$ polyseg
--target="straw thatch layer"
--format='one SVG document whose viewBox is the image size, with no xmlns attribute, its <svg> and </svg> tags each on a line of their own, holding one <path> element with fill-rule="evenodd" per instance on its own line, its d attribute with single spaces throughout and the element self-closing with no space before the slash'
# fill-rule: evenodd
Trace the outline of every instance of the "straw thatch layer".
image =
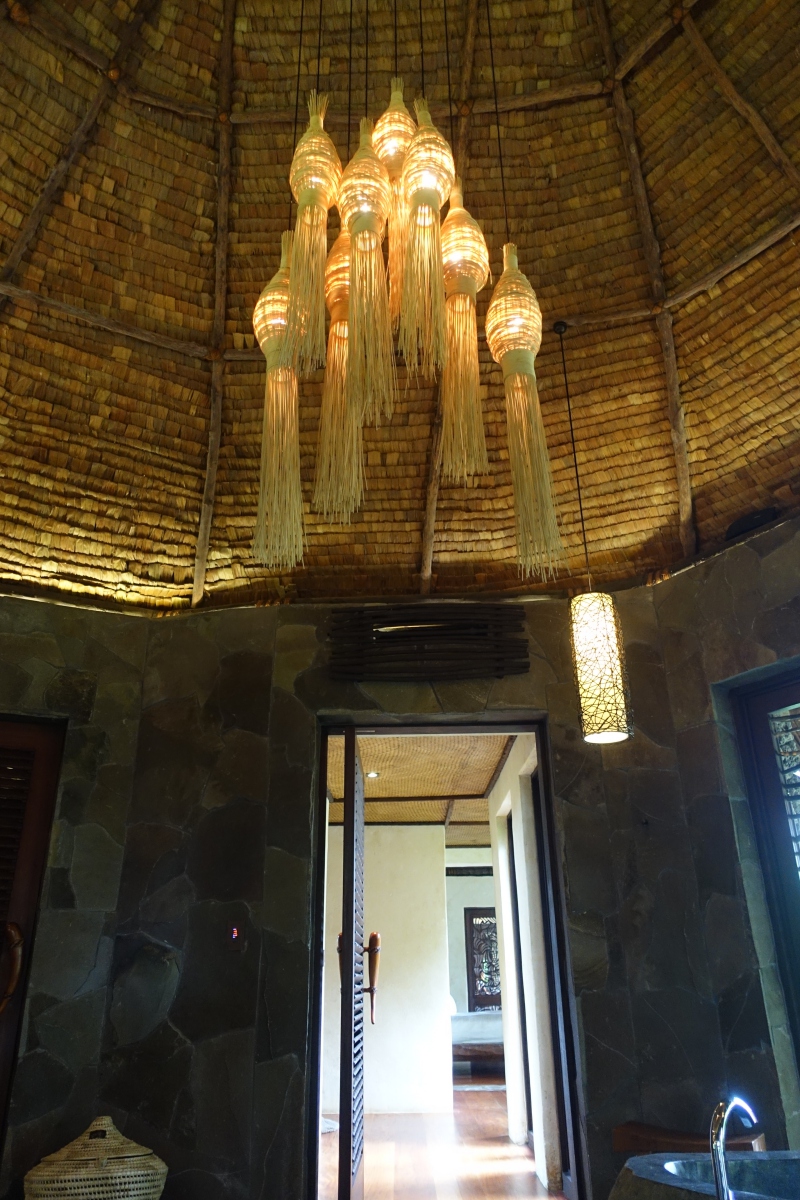
<svg viewBox="0 0 800 1200">
<path fill-rule="evenodd" d="M 88 327 L 75 319 L 0 299 L 0 430 L 3 442 L 0 579 L 165 606 L 189 603 L 208 448 L 211 364 Z M 10 280 L 17 286 L 172 339 L 211 346 L 216 270 L 218 119 L 222 1 L 157 3 L 130 46 L 121 73 Z M 565 103 L 501 113 L 509 224 L 546 319 L 537 376 L 568 565 L 580 576 L 582 555 L 558 341 L 550 330 L 555 316 L 651 306 L 652 296 L 627 163 L 608 93 Z M 221 445 L 205 587 L 209 601 L 417 592 L 436 384 L 399 377 L 394 419 L 364 432 L 365 498 L 350 526 L 329 525 L 311 506 L 322 372 L 301 383 L 299 422 L 307 548 L 302 569 L 273 576 L 249 555 L 257 501 L 264 363 L 255 360 L 225 363 Z M 784 512 L 800 505 L 798 470 L 800 355 L 797 234 L 792 234 L 674 312 L 674 333 L 699 547 L 710 548 L 741 513 L 772 504 Z M 748 122 L 725 101 L 679 28 L 668 33 L 625 79 L 668 294 L 692 282 L 798 211 L 800 195 Z M 613 582 L 671 565 L 682 557 L 664 359 L 653 319 L 605 327 L 570 328 L 565 338 L 588 530 L 597 577 Z M 281 231 L 287 226 L 301 3 L 238 0 L 232 65 L 234 116 L 267 109 L 287 118 L 281 123 L 234 123 L 224 349 L 252 349 L 252 306 L 278 264 Z M 90 63 L 111 63 L 134 7 L 67 0 L 26 0 L 32 12 L 57 22 L 87 50 L 83 57 L 0 9 L 0 270 L 104 78 Z M 489 471 L 466 487 L 441 483 L 432 567 L 436 593 L 518 588 L 502 379 L 481 338 L 480 353 Z M 695 10 L 696 24 L 718 61 L 796 165 L 800 165 L 800 64 L 795 51 L 800 5 L 718 0 Z M 492 9 L 500 104 L 564 85 L 601 83 L 607 74 L 591 3 L 523 0 Z M 317 63 L 316 11 L 307 10 L 300 59 L 300 133 L 306 92 L 317 83 L 332 96 L 326 126 L 347 161 L 348 5 L 325 0 L 321 62 Z M 392 3 L 370 5 L 370 116 L 385 109 L 394 72 L 405 76 L 408 103 L 421 91 L 418 6 L 399 4 L 398 63 L 393 62 Z M 466 203 L 485 231 L 496 276 L 506 238 L 494 115 L 474 112 L 463 179 Z M 642 0 L 608 0 L 616 56 L 621 60 L 671 8 Z M 426 94 L 434 108 L 449 96 L 441 8 L 424 11 Z M 485 15 L 480 12 L 470 95 L 481 103 L 493 98 Z M 357 20 L 353 48 L 353 137 L 363 110 L 364 29 Z M 451 75 L 455 92 L 466 4 L 449 5 Z M 135 91 L 159 94 L 179 112 L 130 99 Z M 488 295 L 477 303 L 481 331 Z"/>
</svg>

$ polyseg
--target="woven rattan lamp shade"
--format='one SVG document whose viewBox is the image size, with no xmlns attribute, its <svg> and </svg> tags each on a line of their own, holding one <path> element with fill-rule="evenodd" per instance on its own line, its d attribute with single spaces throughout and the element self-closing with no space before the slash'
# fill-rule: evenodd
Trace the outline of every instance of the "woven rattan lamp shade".
<svg viewBox="0 0 800 1200">
<path fill-rule="evenodd" d="M 325 297 L 331 320 L 328 337 L 328 351 L 323 385 L 313 505 L 331 521 L 346 522 L 361 503 L 363 491 L 362 437 L 360 420 L 347 403 L 346 385 L 349 344 L 349 309 L 351 241 L 349 233 L 342 231 L 328 255 L 325 278 Z"/>
<path fill-rule="evenodd" d="M 417 127 L 403 100 L 403 80 L 398 77 L 392 79 L 390 105 L 376 122 L 373 140 L 374 148 L 386 167 L 391 181 L 392 199 L 389 220 L 389 260 L 390 312 L 394 329 L 400 318 L 403 278 L 408 231 L 408 206 L 402 183 L 402 171 L 408 146 L 416 131 Z"/>
<path fill-rule="evenodd" d="M 327 216 L 329 208 L 335 203 L 342 173 L 341 162 L 333 142 L 323 126 L 328 96 L 319 96 L 312 90 L 309 97 L 309 125 L 297 144 L 290 169 L 290 184 L 297 206 L 294 247 L 290 283 L 287 336 L 284 345 L 282 363 L 296 367 L 302 374 L 313 370 L 325 363 L 325 324 L 324 275 L 327 250 Z"/>
<path fill-rule="evenodd" d="M 367 117 L 361 120 L 360 146 L 343 174 L 338 202 L 341 219 L 351 238 L 348 369 L 346 382 L 347 400 L 359 422 L 368 421 L 378 424 L 382 419 L 391 417 L 394 403 L 395 368 L 387 280 L 381 244 L 391 205 L 391 185 L 388 172 L 372 145 L 373 125 Z"/>
<path fill-rule="evenodd" d="M 271 567 L 292 567 L 302 559 L 303 547 L 302 497 L 300 475 L 298 408 L 298 383 L 295 368 L 282 364 L 287 333 L 293 236 L 290 231 L 282 234 L 282 254 L 279 268 L 260 296 L 254 312 L 253 323 L 257 339 L 266 359 L 266 373 L 258 508 L 252 548 L 253 557 Z"/>
<path fill-rule="evenodd" d="M 573 597 L 570 604 L 570 623 L 574 670 L 580 705 L 581 723 L 584 739 L 591 743 L 607 744 L 625 740 L 633 733 L 628 683 L 620 624 L 613 596 L 607 593 L 590 592 Z"/>
<path fill-rule="evenodd" d="M 361 230 L 369 230 L 381 238 L 391 205 L 391 185 L 388 171 L 373 146 L 372 122 L 365 118 L 361 122 L 361 132 L 359 148 L 342 174 L 337 203 L 343 227 L 347 228 L 351 235 Z"/>
<path fill-rule="evenodd" d="M 288 231 L 282 234 L 280 267 L 263 290 L 256 304 L 253 315 L 253 328 L 260 347 L 266 358 L 278 349 L 286 332 L 289 297 L 289 281 L 293 234 Z"/>
<path fill-rule="evenodd" d="M 403 95 L 403 79 L 397 77 L 392 79 L 390 103 L 386 110 L 376 121 L 373 138 L 374 149 L 386 167 L 391 179 L 399 178 L 402 173 L 407 149 L 417 130 L 416 124 L 404 102 Z"/>
<path fill-rule="evenodd" d="M 484 287 L 489 278 L 489 257 L 484 235 L 478 223 L 464 207 L 460 181 L 456 181 L 450 196 L 450 206 L 448 214 L 442 225 L 441 236 L 443 268 L 446 295 L 463 290 L 471 283 L 474 287 L 473 296 Z"/>
<path fill-rule="evenodd" d="M 442 227 L 441 238 L 446 305 L 447 358 L 441 381 L 442 409 L 442 467 L 445 478 L 467 483 L 470 477 L 489 470 L 481 406 L 476 310 L 476 294 L 485 284 L 489 275 L 489 261 L 486 243 L 479 225 L 464 208 L 460 181 L 456 181 L 450 199 L 450 209 Z"/>
<path fill-rule="evenodd" d="M 504 381 L 509 457 L 514 498 L 518 564 L 522 573 L 546 578 L 552 576 L 563 556 L 563 548 L 559 532 L 552 492 L 551 471 L 535 376 L 535 355 L 541 345 L 542 329 L 541 311 L 532 286 L 518 267 L 516 246 L 510 242 L 504 248 L 504 271 L 496 287 L 486 315 L 486 336 L 493 358 L 501 365 Z"/>
<path fill-rule="evenodd" d="M 452 152 L 446 140 L 433 125 L 426 101 L 420 98 L 415 103 L 419 126 L 407 149 L 402 176 L 402 185 L 408 210 L 408 231 L 399 326 L 399 345 L 411 375 L 419 371 L 429 379 L 444 366 L 447 356 L 444 292 L 439 211 L 451 192 L 455 177 Z"/>
<path fill-rule="evenodd" d="M 504 247 L 504 271 L 494 291 L 486 317 L 485 330 L 488 345 L 495 361 L 501 364 L 505 355 L 512 351 L 527 351 L 535 355 L 541 346 L 542 334 L 542 315 L 536 295 L 528 279 L 518 268 L 516 246 L 510 243 Z"/>
</svg>

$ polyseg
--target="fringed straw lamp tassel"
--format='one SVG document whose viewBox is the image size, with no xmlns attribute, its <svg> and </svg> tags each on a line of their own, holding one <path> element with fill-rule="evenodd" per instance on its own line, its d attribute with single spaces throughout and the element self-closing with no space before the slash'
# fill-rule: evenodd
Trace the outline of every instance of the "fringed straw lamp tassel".
<svg viewBox="0 0 800 1200">
<path fill-rule="evenodd" d="M 360 422 L 346 399 L 350 254 L 350 235 L 345 231 L 339 235 L 328 257 L 325 278 L 325 295 L 330 317 L 327 360 L 323 388 L 314 496 L 314 506 L 330 521 L 347 522 L 361 503 L 363 490 L 362 438 Z"/>
<path fill-rule="evenodd" d="M 489 257 L 483 234 L 477 222 L 464 208 L 460 180 L 456 180 L 450 199 L 449 213 L 442 226 L 441 237 L 446 300 L 447 361 L 442 374 L 442 468 L 445 479 L 466 483 L 470 476 L 488 471 L 488 464 L 480 396 L 476 306 L 477 293 L 485 286 L 489 276 Z"/>
<path fill-rule="evenodd" d="M 553 498 L 550 466 L 536 383 L 534 362 L 542 337 L 541 313 L 535 293 L 528 280 L 519 270 L 515 244 L 504 245 L 504 271 L 494 291 L 486 316 L 486 337 L 494 360 L 501 365 L 504 379 L 507 419 L 509 455 L 514 496 L 518 561 L 523 575 L 552 576 L 564 555 Z"/>
<path fill-rule="evenodd" d="M 408 231 L 408 209 L 402 183 L 402 171 L 407 148 L 416 131 L 416 125 L 403 100 L 403 78 L 396 77 L 391 80 L 391 96 L 389 106 L 376 122 L 373 138 L 374 149 L 386 167 L 391 181 L 392 197 L 389 219 L 389 251 L 388 255 L 390 296 L 390 311 L 393 329 L 397 328 L 400 318 L 403 278 Z"/>
<path fill-rule="evenodd" d="M 420 97 L 415 103 L 419 124 L 406 152 L 402 180 L 409 211 L 408 232 L 399 333 L 399 344 L 410 374 L 420 372 L 430 379 L 446 362 L 445 298 L 442 268 L 440 225 L 440 209 L 450 194 L 455 176 L 452 151 L 445 139 L 433 125 L 426 101 Z"/>
<path fill-rule="evenodd" d="M 395 370 L 386 272 L 382 252 L 382 241 L 391 204 L 391 186 L 388 173 L 372 146 L 372 121 L 363 117 L 360 126 L 360 147 L 343 173 L 338 199 L 338 205 L 342 226 L 349 231 L 351 243 L 349 321 L 349 345 L 346 388 L 348 400 L 359 421 L 379 422 L 382 417 L 391 418 L 394 399 Z"/>
<path fill-rule="evenodd" d="M 297 205 L 294 242 L 289 288 L 288 328 L 282 355 L 282 364 L 294 366 L 303 375 L 325 364 L 325 319 L 324 278 L 327 250 L 327 212 L 335 202 L 342 171 L 339 156 L 331 139 L 322 126 L 329 98 L 312 90 L 308 102 L 310 118 L 308 127 L 297 144 L 290 171 L 290 186 Z"/>
<path fill-rule="evenodd" d="M 261 294 L 254 310 L 253 327 L 267 365 L 258 510 L 253 546 L 253 557 L 272 568 L 292 568 L 303 559 L 303 524 L 298 421 L 298 376 L 293 367 L 282 365 L 281 355 L 287 328 L 290 267 L 292 252 L 292 234 L 284 231 L 280 267 Z"/>
</svg>

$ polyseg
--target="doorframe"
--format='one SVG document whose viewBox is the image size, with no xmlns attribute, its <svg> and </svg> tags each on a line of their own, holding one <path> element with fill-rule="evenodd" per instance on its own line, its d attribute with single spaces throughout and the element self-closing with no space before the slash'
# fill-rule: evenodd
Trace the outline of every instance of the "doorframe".
<svg viewBox="0 0 800 1200">
<path fill-rule="evenodd" d="M 315 856 L 312 866 L 310 918 L 312 922 L 310 942 L 308 1053 L 306 1077 L 306 1175 L 305 1188 L 307 1200 L 317 1200 L 319 1157 L 319 1124 L 321 1097 L 322 1005 L 324 938 L 325 875 L 327 848 L 327 742 L 331 736 L 342 736 L 347 728 L 355 728 L 357 736 L 416 736 L 439 733 L 484 734 L 491 732 L 535 735 L 540 775 L 540 808 L 543 820 L 548 902 L 542 918 L 552 934 L 548 957 L 554 1067 L 558 1080 L 564 1078 L 563 1055 L 567 1058 L 566 1072 L 573 1082 L 564 1112 L 572 1124 L 578 1192 L 580 1200 L 591 1200 L 590 1174 L 587 1150 L 585 1104 L 575 995 L 568 952 L 566 899 L 561 852 L 554 811 L 554 786 L 547 714 L 539 712 L 522 716 L 512 711 L 506 715 L 495 711 L 479 720 L 451 715 L 400 722 L 390 714 L 382 713 L 369 721 L 317 713 L 318 735 L 316 801 L 312 815 L 312 844 Z"/>
</svg>

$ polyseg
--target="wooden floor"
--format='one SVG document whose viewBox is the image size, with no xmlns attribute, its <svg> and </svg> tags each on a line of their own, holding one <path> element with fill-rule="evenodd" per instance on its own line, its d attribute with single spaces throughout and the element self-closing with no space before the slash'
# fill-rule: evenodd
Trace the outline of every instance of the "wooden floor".
<svg viewBox="0 0 800 1200">
<path fill-rule="evenodd" d="M 511 1197 L 536 1198 L 550 1195 L 534 1173 L 534 1160 L 528 1149 L 514 1144 L 508 1138 L 505 1090 L 455 1090 L 453 1114 L 409 1115 L 378 1115 L 366 1117 L 365 1168 L 365 1200 L 504 1200 Z M 334 1132 L 321 1137 L 319 1200 L 335 1200 L 337 1194 L 338 1136 Z"/>
</svg>

